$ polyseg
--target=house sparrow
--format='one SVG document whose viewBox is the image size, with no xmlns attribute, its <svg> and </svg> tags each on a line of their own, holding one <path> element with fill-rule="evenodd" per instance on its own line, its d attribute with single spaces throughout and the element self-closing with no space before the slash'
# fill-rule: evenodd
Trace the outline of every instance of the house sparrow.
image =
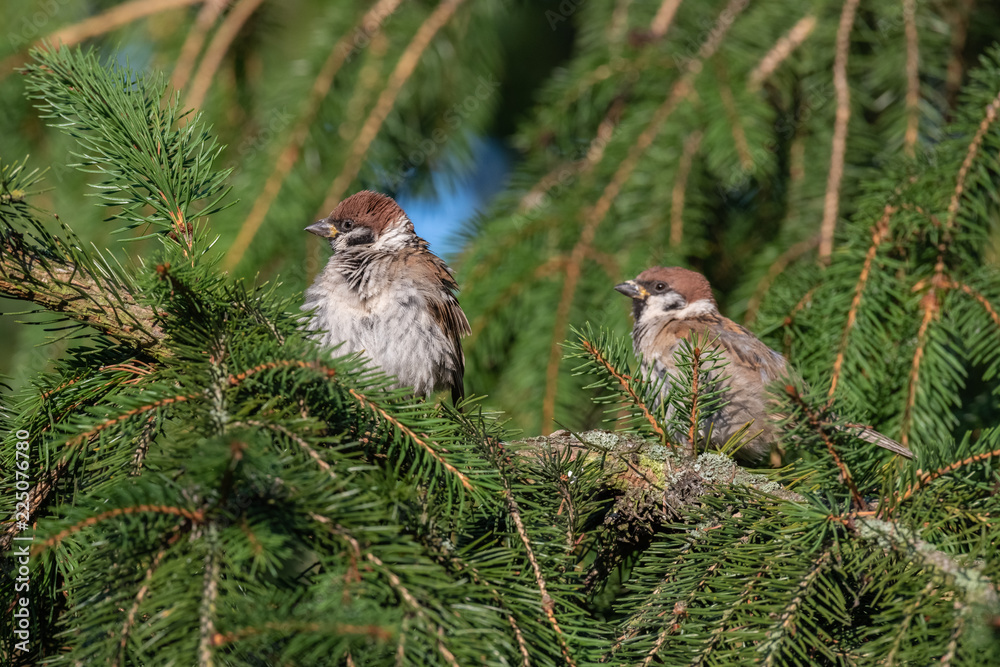
<svg viewBox="0 0 1000 667">
<path fill-rule="evenodd" d="M 636 355 L 641 359 L 643 372 L 665 380 L 662 386 L 661 397 L 669 391 L 670 376 L 677 377 L 678 369 L 673 355 L 678 350 L 681 340 L 693 334 L 707 334 L 722 351 L 727 364 L 719 371 L 729 388 L 724 399 L 725 403 L 712 417 L 711 446 L 720 447 L 752 419 L 751 433 L 759 433 L 735 454 L 743 462 L 756 463 L 766 457 L 778 435 L 775 420 L 766 409 L 768 383 L 789 375 L 790 370 L 784 357 L 766 345 L 749 331 L 720 314 L 707 279 L 699 273 L 678 267 L 654 267 L 643 272 L 635 279 L 616 285 L 616 290 L 633 299 L 633 344 Z M 906 448 L 869 427 L 850 428 L 858 437 L 909 458 L 914 455 Z"/>
<path fill-rule="evenodd" d="M 315 309 L 305 328 L 319 332 L 317 338 L 323 346 L 341 345 L 339 352 L 360 352 L 398 381 L 392 387 L 412 387 L 417 395 L 428 396 L 439 389 L 450 388 L 455 403 L 463 397 L 464 357 L 460 338 L 471 332 L 468 322 L 456 298 L 457 286 L 446 263 L 428 250 L 428 243 L 415 234 L 413 223 L 391 197 L 364 190 L 341 201 L 329 216 L 305 228 L 309 232 L 329 239 L 334 255 L 312 285 L 306 290 L 303 310 Z"/>
</svg>

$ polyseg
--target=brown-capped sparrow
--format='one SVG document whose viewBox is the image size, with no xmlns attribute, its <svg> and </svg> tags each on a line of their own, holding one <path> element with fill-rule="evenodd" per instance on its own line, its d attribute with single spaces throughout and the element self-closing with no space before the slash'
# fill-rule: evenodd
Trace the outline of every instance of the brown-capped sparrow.
<svg viewBox="0 0 1000 667">
<path fill-rule="evenodd" d="M 699 273 L 679 267 L 654 267 L 642 272 L 637 278 L 617 285 L 615 289 L 633 300 L 633 345 L 644 375 L 663 380 L 661 397 L 669 391 L 670 378 L 679 376 L 674 355 L 682 340 L 694 334 L 705 335 L 719 348 L 727 364 L 714 373 L 728 389 L 723 399 L 724 404 L 711 418 L 711 446 L 719 448 L 751 420 L 750 434 L 758 434 L 734 454 L 742 462 L 757 463 L 766 457 L 778 435 L 775 416 L 768 414 L 767 384 L 791 374 L 784 356 L 770 348 L 748 330 L 720 314 L 707 279 Z M 848 427 L 857 437 L 909 458 L 913 456 L 911 450 L 870 428 L 861 425 Z"/>
<path fill-rule="evenodd" d="M 303 310 L 315 309 L 305 328 L 318 332 L 316 338 L 323 346 L 339 346 L 337 353 L 359 352 L 397 380 L 393 387 L 413 387 L 415 394 L 427 396 L 440 389 L 449 388 L 455 403 L 463 397 L 464 357 L 460 339 L 471 331 L 467 320 L 456 298 L 457 286 L 446 263 L 429 251 L 427 242 L 415 234 L 413 223 L 392 198 L 372 191 L 361 191 L 341 201 L 329 216 L 305 228 L 309 232 L 329 239 L 334 255 L 312 285 L 306 290 Z"/>
</svg>

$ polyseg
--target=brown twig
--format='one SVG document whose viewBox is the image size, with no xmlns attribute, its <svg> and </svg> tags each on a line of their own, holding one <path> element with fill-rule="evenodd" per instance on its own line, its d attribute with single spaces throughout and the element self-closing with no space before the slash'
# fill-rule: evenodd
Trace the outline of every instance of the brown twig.
<svg viewBox="0 0 1000 667">
<path fill-rule="evenodd" d="M 32 555 L 36 555 L 49 547 L 57 545 L 68 537 L 87 528 L 95 525 L 105 520 L 112 518 L 142 513 L 153 513 L 180 516 L 199 524 L 204 518 L 202 511 L 194 511 L 178 507 L 159 505 L 140 504 L 135 506 L 112 509 L 88 518 L 61 531 L 55 535 L 36 545 L 32 549 Z"/>
<path fill-rule="evenodd" d="M 946 227 L 949 231 L 954 227 L 960 205 L 960 201 L 964 191 L 966 179 L 981 146 L 986 133 L 996 119 L 1000 105 L 1000 93 L 986 108 L 984 116 L 974 137 L 967 150 L 967 154 L 962 164 L 957 177 L 956 184 L 949 206 Z"/>
<path fill-rule="evenodd" d="M 768 633 L 767 642 L 758 648 L 758 651 L 763 651 L 778 643 L 785 634 L 794 634 L 796 630 L 794 620 L 795 615 L 802 604 L 812 593 L 811 588 L 817 577 L 829 566 L 832 557 L 830 550 L 825 550 L 815 562 L 810 570 L 799 584 L 798 591 L 795 596 L 785 608 L 782 613 L 775 618 L 772 624 L 772 630 Z M 775 663 L 779 651 L 770 651 L 763 663 L 767 667 Z"/>
<path fill-rule="evenodd" d="M 583 213 L 583 228 L 579 238 L 570 255 L 560 300 L 556 311 L 545 378 L 545 390 L 542 405 L 542 433 L 551 432 L 551 425 L 554 417 L 559 365 L 561 354 L 560 344 L 564 338 L 570 311 L 582 270 L 582 263 L 595 237 L 598 227 L 605 218 L 612 204 L 669 117 L 693 89 L 693 83 L 701 71 L 703 62 L 714 55 L 735 18 L 746 7 L 746 0 L 730 0 L 701 46 L 695 58 L 688 62 L 684 72 L 675 83 L 667 97 L 657 109 L 606 186 L 597 202 Z"/>
<path fill-rule="evenodd" d="M 354 29 L 341 37 L 332 48 L 315 79 L 294 127 L 287 139 L 272 170 L 224 259 L 223 268 L 228 271 L 236 267 L 239 263 L 271 208 L 288 176 L 298 159 L 313 122 L 337 75 L 351 51 L 351 41 L 361 27 L 373 26 L 370 37 L 381 34 L 385 17 L 390 16 L 398 7 L 402 0 L 379 0 L 365 14 Z"/>
<path fill-rule="evenodd" d="M 509 513 L 515 525 L 518 534 L 525 548 L 527 557 L 532 568 L 537 586 L 541 595 L 542 607 L 550 624 L 556 633 L 564 659 L 570 667 L 575 667 L 576 664 L 570 653 L 564 634 L 559 625 L 554 612 L 554 602 L 547 591 L 547 586 L 537 559 L 534 554 L 529 538 L 521 517 L 518 505 L 505 479 L 505 494 Z"/>
<path fill-rule="evenodd" d="M 754 90 L 759 89 L 762 83 L 787 59 L 789 55 L 803 43 L 813 31 L 817 23 L 815 15 L 809 14 L 800 19 L 785 35 L 780 38 L 761 60 L 748 77 L 747 89 Z"/>
<path fill-rule="evenodd" d="M 451 474 L 455 476 L 466 490 L 473 492 L 474 488 L 468 477 L 443 458 L 440 452 L 433 447 L 433 443 L 424 440 L 413 431 L 358 391 L 351 389 L 347 391 L 365 408 L 375 413 L 398 430 L 413 442 L 423 449 L 440 465 Z"/>
<path fill-rule="evenodd" d="M 374 625 L 358 625 L 338 623 L 325 623 L 301 621 L 270 621 L 258 626 L 249 626 L 225 633 L 216 633 L 212 638 L 212 643 L 215 648 L 251 637 L 271 632 L 278 632 L 285 636 L 295 635 L 301 633 L 321 633 L 341 636 L 346 635 L 362 635 L 378 641 L 389 641 L 393 638 L 390 631 L 380 626 Z"/>
<path fill-rule="evenodd" d="M 179 54 L 170 81 L 170 90 L 177 91 L 182 90 L 187 84 L 195 64 L 210 30 L 229 3 L 229 0 L 203 0 L 203 5 L 190 29 Z"/>
<path fill-rule="evenodd" d="M 689 431 L 689 439 L 692 455 L 697 455 L 698 448 L 697 441 L 699 418 L 698 412 L 699 392 L 699 384 L 701 369 L 701 349 L 695 346 L 692 351 L 692 364 L 691 409 Z"/>
<path fill-rule="evenodd" d="M 913 156 L 918 138 L 920 91 L 919 66 L 919 44 L 916 20 L 916 0 L 902 0 L 906 42 L 906 60 L 907 88 L 906 101 L 907 123 L 905 135 L 904 146 L 907 155 Z"/>
<path fill-rule="evenodd" d="M 998 457 L 1000 457 L 1000 449 L 989 452 L 983 453 L 970 456 L 933 471 L 925 472 L 918 470 L 916 482 L 909 486 L 899 499 L 899 502 L 903 502 L 910 498 L 915 492 L 926 486 L 935 480 L 945 475 L 972 464 Z"/>
<path fill-rule="evenodd" d="M 650 28 L 649 32 L 651 37 L 658 39 L 666 35 L 680 5 L 683 0 L 663 0 L 654 17 L 650 24 Z"/>
<path fill-rule="evenodd" d="M 764 297 L 774 280 L 787 269 L 789 265 L 805 254 L 811 251 L 818 245 L 819 239 L 817 235 L 794 244 L 782 253 L 770 266 L 767 273 L 758 283 L 752 296 L 748 301 L 747 312 L 745 318 L 745 324 L 749 324 L 754 321 Z"/>
<path fill-rule="evenodd" d="M 229 12 L 208 46 L 195 75 L 185 101 L 186 108 L 200 109 L 217 71 L 231 44 L 247 21 L 263 2 L 263 0 L 238 0 L 234 8 Z"/>
<path fill-rule="evenodd" d="M 824 429 L 824 422 L 818 417 L 813 409 L 801 396 L 798 391 L 792 384 L 785 385 L 785 392 L 803 412 L 815 432 L 820 436 L 839 471 L 842 479 L 847 486 L 851 494 L 854 506 L 863 510 L 866 506 L 863 496 L 860 493 L 852 477 L 849 469 L 838 453 L 834 444 Z"/>
<path fill-rule="evenodd" d="M 683 212 L 685 203 L 687 183 L 692 169 L 694 158 L 700 146 L 703 135 L 702 130 L 697 130 L 687 137 L 684 144 L 683 151 L 678 164 L 671 195 L 670 243 L 673 248 L 679 248 L 683 239 Z"/>
<path fill-rule="evenodd" d="M 868 250 L 857 282 L 855 286 L 854 295 L 848 313 L 846 324 L 841 336 L 841 340 L 837 355 L 834 361 L 830 388 L 828 392 L 828 406 L 832 402 L 838 383 L 846 352 L 849 335 L 855 323 L 863 292 L 871 272 L 871 268 L 879 248 L 888 235 L 891 218 L 898 211 L 895 206 L 887 204 L 884 209 L 881 217 L 872 229 L 872 242 Z"/>
<path fill-rule="evenodd" d="M 341 200 L 347 188 L 357 175 L 363 158 L 395 104 L 396 99 L 403 87 L 415 70 L 423 53 L 437 34 L 451 19 L 465 0 L 443 0 L 420 26 L 407 46 L 387 82 L 374 107 L 351 146 L 340 172 L 332 183 L 320 208 L 321 215 L 325 215 Z"/>
<path fill-rule="evenodd" d="M 642 415 L 662 441 L 666 441 L 666 434 L 660 425 L 649 411 L 645 403 L 637 393 L 632 384 L 633 378 L 625 374 L 619 373 L 590 341 L 581 338 L 582 347 L 616 380 L 636 407 L 640 408 Z"/>
<path fill-rule="evenodd" d="M 824 203 L 824 209 L 820 232 L 819 259 L 822 263 L 828 263 L 832 254 L 834 236 L 839 208 L 840 187 L 844 169 L 848 123 L 851 115 L 850 104 L 850 90 L 847 75 L 847 64 L 850 46 L 850 39 L 859 0 L 845 0 L 841 16 L 837 35 L 833 77 L 837 103 L 831 153 L 831 160 Z"/>
<path fill-rule="evenodd" d="M 919 371 L 927 341 L 927 334 L 930 324 L 936 317 L 940 309 L 936 288 L 931 288 L 921 300 L 920 306 L 922 317 L 917 336 L 917 343 L 912 360 L 908 384 L 907 400 L 905 404 L 901 428 L 900 442 L 905 446 L 909 446 L 909 434 L 912 418 L 912 413 L 916 400 L 916 394 L 919 381 Z"/>
</svg>

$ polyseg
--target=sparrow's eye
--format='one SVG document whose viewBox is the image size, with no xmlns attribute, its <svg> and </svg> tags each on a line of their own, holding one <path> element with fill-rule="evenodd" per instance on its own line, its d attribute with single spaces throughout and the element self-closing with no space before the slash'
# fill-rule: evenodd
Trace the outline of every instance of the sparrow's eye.
<svg viewBox="0 0 1000 667">
<path fill-rule="evenodd" d="M 657 292 L 663 292 L 666 288 L 666 284 L 662 282 L 660 282 L 655 284 L 654 289 Z"/>
<path fill-rule="evenodd" d="M 344 220 L 341 224 L 342 227 L 344 231 L 348 231 L 352 229 L 354 225 L 354 222 L 350 220 Z"/>
</svg>

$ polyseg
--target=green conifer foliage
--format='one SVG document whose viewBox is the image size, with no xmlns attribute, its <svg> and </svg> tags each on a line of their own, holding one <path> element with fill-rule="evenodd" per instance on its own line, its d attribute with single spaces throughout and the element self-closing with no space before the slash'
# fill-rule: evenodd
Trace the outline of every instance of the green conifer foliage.
<svg viewBox="0 0 1000 667">
<path fill-rule="evenodd" d="M 226 34 L 239 35 L 230 73 L 268 51 L 267 32 L 279 24 L 277 5 L 243 0 L 230 6 L 206 2 L 180 17 L 191 24 L 168 81 L 86 48 L 39 49 L 24 64 L 23 87 L 59 139 L 46 134 L 44 158 L 0 155 L 0 294 L 24 303 L 53 357 L 49 368 L 0 396 L 0 608 L 0 662 L 7 664 L 216 665 L 986 665 L 1000 663 L 997 374 L 1000 363 L 1000 297 L 995 248 L 1000 145 L 1000 50 L 982 44 L 994 10 L 967 2 L 819 0 L 801 6 L 771 1 L 552 3 L 535 15 L 557 29 L 573 23 L 576 51 L 548 80 L 515 136 L 524 158 L 492 213 L 469 228 L 458 271 L 474 332 L 467 349 L 473 398 L 457 409 L 413 398 L 361 359 L 320 350 L 299 330 L 301 289 L 320 256 L 284 233 L 332 197 L 422 168 L 487 125 L 491 95 L 454 128 L 447 120 L 493 70 L 499 41 L 488 28 L 509 9 L 502 2 L 376 3 L 309 10 L 318 28 L 297 46 L 308 81 L 270 71 L 259 88 L 212 75 Z M 731 398 L 710 379 L 725 368 L 711 340 L 693 341 L 678 352 L 681 372 L 662 401 L 656 383 L 638 374 L 617 282 L 656 262 L 702 268 L 767 342 L 789 356 L 806 382 L 772 386 L 785 454 L 781 469 L 745 470 L 728 458 L 751 429 L 718 452 L 691 452 L 682 436 L 705 432 L 715 408 Z M 240 123 L 209 124 L 236 98 L 243 118 L 264 123 L 268 87 L 303 93 L 276 146 L 241 133 Z M 895 459 L 842 427 L 869 421 L 912 447 L 914 460 Z M 242 166 L 221 143 L 236 138 L 238 158 L 268 151 L 266 166 Z M 959 95 L 965 47 L 983 56 Z M 517 440 L 522 427 L 559 432 Z M 85 183 L 96 197 L 75 197 Z"/>
</svg>

